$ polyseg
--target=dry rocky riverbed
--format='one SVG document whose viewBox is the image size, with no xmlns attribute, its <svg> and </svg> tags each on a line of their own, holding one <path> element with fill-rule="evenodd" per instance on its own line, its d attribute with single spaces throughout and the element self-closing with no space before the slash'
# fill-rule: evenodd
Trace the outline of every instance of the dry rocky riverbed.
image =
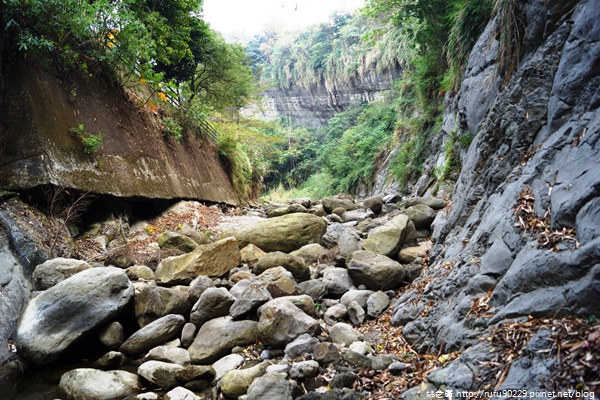
<svg viewBox="0 0 600 400">
<path fill-rule="evenodd" d="M 130 225 L 126 219 L 114 219 L 97 225 L 76 244 L 76 253 L 81 260 L 56 258 L 39 265 L 33 275 L 39 293 L 26 306 L 17 328 L 16 350 L 33 371 L 50 367 L 55 386 L 46 392 L 47 398 L 78 399 L 368 399 L 424 398 L 438 389 L 467 387 L 491 389 L 505 381 L 507 366 L 532 339 L 538 328 L 562 329 L 563 337 L 546 337 L 574 350 L 562 361 L 577 367 L 598 346 L 599 326 L 579 320 L 541 320 L 496 327 L 497 331 L 466 352 L 416 348 L 404 337 L 401 316 L 394 315 L 394 307 L 406 296 L 423 296 L 433 278 L 450 272 L 452 265 L 428 265 L 430 225 L 437 211 L 447 206 L 443 199 L 403 199 L 375 197 L 359 204 L 346 197 L 328 198 L 314 205 L 306 199 L 285 206 L 223 212 L 216 206 L 209 207 L 193 202 L 180 202 L 155 219 Z M 483 297 L 469 311 L 481 317 L 491 310 Z M 475 382 L 471 370 L 464 371 L 469 360 L 479 363 Z M 587 335 L 586 351 L 575 353 L 582 345 L 573 338 Z M 65 360 L 78 362 L 77 368 L 65 367 Z"/>
</svg>

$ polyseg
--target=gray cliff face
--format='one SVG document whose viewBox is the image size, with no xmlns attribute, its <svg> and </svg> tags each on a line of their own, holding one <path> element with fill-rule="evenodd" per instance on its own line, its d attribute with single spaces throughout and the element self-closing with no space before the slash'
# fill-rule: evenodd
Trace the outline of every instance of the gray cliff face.
<svg viewBox="0 0 600 400">
<path fill-rule="evenodd" d="M 261 111 L 261 117 L 268 119 L 277 119 L 281 117 L 287 117 L 292 124 L 301 126 L 318 127 L 327 125 L 327 121 L 337 113 L 342 112 L 347 109 L 350 105 L 362 102 L 371 102 L 380 98 L 389 91 L 394 80 L 400 76 L 402 71 L 399 66 L 379 74 L 368 74 L 357 76 L 349 82 L 327 82 L 323 80 L 318 84 L 307 88 L 293 83 L 287 88 L 274 87 L 266 91 Z"/>
<path fill-rule="evenodd" d="M 446 131 L 470 132 L 476 137 L 462 157 L 462 170 L 452 196 L 452 209 L 439 214 L 434 223 L 433 239 L 437 244 L 431 254 L 431 266 L 420 279 L 432 280 L 423 292 L 407 291 L 396 306 L 393 322 L 402 326 L 405 337 L 419 349 L 442 348 L 446 351 L 470 349 L 448 367 L 447 373 L 471 368 L 487 357 L 479 339 L 495 325 L 507 320 L 574 315 L 598 315 L 600 311 L 600 146 L 600 24 L 600 10 L 596 1 L 565 2 L 551 5 L 537 0 L 529 0 L 516 11 L 526 25 L 525 52 L 518 69 L 504 87 L 495 69 L 498 47 L 494 37 L 497 21 L 492 21 L 472 52 L 460 93 L 448 105 L 445 124 Z M 556 246 L 544 247 L 536 235 L 521 229 L 514 210 L 522 194 L 531 191 L 536 216 L 542 218 L 547 214 L 550 230 L 574 229 L 578 242 L 562 240 Z M 527 378 L 528 389 L 535 389 L 547 374 L 548 361 L 534 356 L 513 363 L 500 389 L 521 387 L 523 377 Z M 484 316 L 471 311 L 474 301 L 490 307 Z M 427 161 L 430 172 L 440 157 L 434 155 Z M 525 371 L 524 364 L 531 365 L 529 372 Z M 431 377 L 430 382 L 444 384 Z"/>
</svg>

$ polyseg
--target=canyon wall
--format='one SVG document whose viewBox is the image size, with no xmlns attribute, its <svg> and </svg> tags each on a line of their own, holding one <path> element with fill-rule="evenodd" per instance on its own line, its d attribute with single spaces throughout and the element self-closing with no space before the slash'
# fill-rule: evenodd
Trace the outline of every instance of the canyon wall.
<svg viewBox="0 0 600 400">
<path fill-rule="evenodd" d="M 401 75 L 402 71 L 399 65 L 380 74 L 373 73 L 356 76 L 348 82 L 337 81 L 329 82 L 322 80 L 318 84 L 307 87 L 292 83 L 286 89 L 276 86 L 267 90 L 263 97 L 263 103 L 258 115 L 267 119 L 277 119 L 284 117 L 294 125 L 313 127 L 326 126 L 328 120 L 338 113 L 345 111 L 350 105 L 362 102 L 370 102 L 381 98 L 385 93 L 390 91 L 393 81 Z"/>
<path fill-rule="evenodd" d="M 399 300 L 392 322 L 403 327 L 403 335 L 416 349 L 439 349 L 444 352 L 459 350 L 462 354 L 456 361 L 430 375 L 426 383 L 436 388 L 473 389 L 483 372 L 482 365 L 494 359 L 493 345 L 482 340 L 508 321 L 517 325 L 529 319 L 600 315 L 600 141 L 600 11 L 596 1 L 563 1 L 550 4 L 541 0 L 530 0 L 516 5 L 515 16 L 524 23 L 523 54 L 516 70 L 509 80 L 497 66 L 500 44 L 497 39 L 500 21 L 492 20 L 472 51 L 460 91 L 448 99 L 443 129 L 438 136 L 450 140 L 451 132 L 472 134 L 475 138 L 461 158 L 462 170 L 451 197 L 451 205 L 435 218 L 432 239 L 436 244 L 430 255 L 430 266 Z M 565 367 L 547 353 L 523 349 L 508 368 L 496 389 L 526 388 L 543 390 L 553 369 Z M 437 152 L 426 161 L 426 174 L 414 191 L 424 191 L 443 155 L 443 144 L 439 143 Z M 553 344 L 541 338 L 551 333 L 542 328 L 527 345 L 528 349 L 546 349 Z M 405 393 L 404 398 L 413 398 L 420 388 Z"/>
<path fill-rule="evenodd" d="M 191 133 L 178 142 L 162 134 L 159 113 L 141 99 L 133 98 L 105 77 L 60 73 L 33 62 L 20 61 L 4 65 L 0 133 L 0 186 L 9 190 L 19 191 L 50 184 L 82 191 L 127 198 L 172 199 L 189 199 L 238 204 L 229 176 L 220 163 L 212 141 Z M 82 142 L 73 131 L 82 126 L 87 134 L 104 135 L 100 148 L 91 154 L 85 154 Z"/>
</svg>

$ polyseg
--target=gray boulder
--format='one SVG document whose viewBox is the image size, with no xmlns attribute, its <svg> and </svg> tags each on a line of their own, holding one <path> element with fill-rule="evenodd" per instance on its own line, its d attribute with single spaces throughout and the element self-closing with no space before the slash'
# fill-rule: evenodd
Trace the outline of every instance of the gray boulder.
<svg viewBox="0 0 600 400">
<path fill-rule="evenodd" d="M 197 331 L 196 327 L 193 323 L 189 322 L 183 326 L 181 336 L 181 345 L 185 348 L 189 347 L 193 341 Z"/>
<path fill-rule="evenodd" d="M 253 272 L 258 275 L 269 269 L 277 267 L 282 267 L 291 272 L 297 282 L 301 282 L 310 279 L 310 270 L 301 257 L 295 256 L 278 251 L 276 252 L 271 252 L 266 254 L 259 259 L 254 267 Z"/>
<path fill-rule="evenodd" d="M 305 333 L 314 336 L 320 332 L 320 326 L 318 321 L 308 315 L 286 298 L 278 298 L 271 301 L 262 306 L 259 310 L 259 321 L 257 325 L 257 332 L 259 340 L 266 346 L 271 346 L 275 348 L 283 348 L 299 336 Z"/>
<path fill-rule="evenodd" d="M 323 283 L 325 283 L 328 293 L 335 297 L 338 297 L 349 291 L 354 284 L 349 274 L 347 269 L 343 268 L 328 268 L 323 271 L 323 275 L 322 279 Z"/>
<path fill-rule="evenodd" d="M 100 330 L 98 337 L 101 343 L 107 347 L 114 350 L 118 349 L 124 341 L 124 332 L 123 327 L 120 323 L 115 321 L 110 323 Z"/>
<path fill-rule="evenodd" d="M 145 326 L 131 335 L 120 347 L 120 351 L 125 354 L 132 356 L 140 355 L 146 352 L 152 348 L 162 344 L 168 341 L 179 337 L 185 322 L 185 318 L 181 315 L 175 315 L 171 314 L 160 318 Z"/>
<path fill-rule="evenodd" d="M 361 308 L 367 309 L 367 301 L 369 297 L 373 294 L 373 290 L 363 289 L 351 289 L 340 298 L 340 303 L 348 307 L 351 302 L 355 302 L 359 304 Z"/>
<path fill-rule="evenodd" d="M 386 256 L 367 251 L 356 251 L 353 256 L 348 266 L 348 271 L 353 281 L 356 286 L 363 284 L 369 289 L 374 290 L 387 290 L 397 288 L 402 282 L 406 271 L 402 265 Z"/>
<path fill-rule="evenodd" d="M 419 204 L 406 208 L 404 211 L 408 216 L 414 224 L 416 229 L 421 229 L 423 228 L 428 229 L 435 218 L 436 214 L 435 210 L 428 206 L 424 204 Z"/>
<path fill-rule="evenodd" d="M 319 243 L 325 232 L 327 227 L 326 222 L 320 217 L 311 214 L 303 213 L 294 213 L 283 216 L 272 218 L 252 224 L 245 225 L 227 230 L 220 234 L 218 238 L 235 237 L 241 249 L 251 243 L 257 246 L 265 252 L 281 251 L 287 253 L 294 251 L 309 243 Z"/>
<path fill-rule="evenodd" d="M 104 370 L 116 369 L 126 364 L 127 358 L 124 354 L 117 351 L 110 351 L 105 354 L 95 361 L 93 364 L 94 367 Z"/>
<path fill-rule="evenodd" d="M 154 286 L 143 288 L 135 297 L 135 302 L 134 313 L 139 326 L 143 327 L 163 316 L 171 314 L 179 314 L 184 315 L 188 314 L 191 308 L 191 303 L 189 302 L 187 293 L 178 290 Z"/>
<path fill-rule="evenodd" d="M 329 331 L 329 336 L 333 343 L 337 343 L 346 346 L 350 346 L 354 342 L 361 340 L 363 336 L 360 332 L 348 324 L 341 322 L 332 326 Z"/>
<path fill-rule="evenodd" d="M 328 342 L 322 342 L 315 345 L 313 349 L 313 355 L 316 361 L 320 363 L 320 365 L 326 365 L 332 363 L 336 363 L 340 360 L 340 355 L 338 347 L 336 344 Z"/>
<path fill-rule="evenodd" d="M 302 282 L 297 285 L 297 288 L 300 294 L 304 294 L 308 295 L 315 301 L 319 300 L 328 294 L 327 286 L 322 280 L 318 279 L 312 279 L 307 281 Z"/>
<path fill-rule="evenodd" d="M 268 290 L 261 284 L 257 282 L 251 282 L 231 306 L 229 313 L 233 319 L 239 319 L 248 315 L 249 314 L 254 312 L 261 306 L 272 299 L 272 297 Z"/>
<path fill-rule="evenodd" d="M 136 394 L 141 391 L 142 383 L 137 375 L 129 372 L 119 370 L 111 371 L 105 371 L 87 368 L 70 370 L 61 376 L 59 387 L 60 391 L 64 397 L 70 400 L 88 400 L 92 399 L 113 400 L 119 400 Z"/>
<path fill-rule="evenodd" d="M 346 319 L 348 315 L 348 308 L 344 304 L 339 303 L 329 307 L 328 307 L 324 314 L 324 319 L 328 324 L 332 325 L 339 321 Z"/>
<path fill-rule="evenodd" d="M 375 217 L 374 211 L 362 209 L 356 209 L 358 210 L 346 211 L 344 212 L 341 217 L 344 222 L 349 222 L 356 221 L 360 222 L 366 220 L 366 219 Z"/>
<path fill-rule="evenodd" d="M 125 309 L 132 299 L 134 291 L 132 284 L 123 270 L 112 267 L 100 267 L 83 271 L 55 285 L 30 301 L 23 312 L 18 323 L 16 340 L 18 352 L 32 363 L 39 365 L 45 365 L 57 359 L 78 339 L 112 319 Z"/>
<path fill-rule="evenodd" d="M 56 258 L 44 262 L 36 267 L 33 273 L 33 277 L 36 289 L 39 290 L 45 290 L 70 277 L 79 272 L 92 268 L 87 262 L 80 260 L 65 258 Z"/>
<path fill-rule="evenodd" d="M 371 197 L 366 199 L 363 201 L 363 205 L 364 209 L 371 209 L 376 215 L 380 214 L 383 208 L 383 202 L 381 198 L 382 197 L 376 196 L 375 197 Z"/>
<path fill-rule="evenodd" d="M 359 232 L 355 229 L 338 223 L 333 223 L 327 227 L 327 231 L 323 237 L 323 245 L 327 248 L 332 248 L 335 246 L 339 246 L 339 254 L 344 258 L 353 252 L 360 249 L 360 243 L 361 241 Z"/>
<path fill-rule="evenodd" d="M 231 307 L 234 303 L 236 299 L 224 288 L 218 288 L 209 288 L 203 292 L 199 299 L 193 307 L 190 316 L 190 321 L 198 327 L 198 328 L 208 321 L 215 318 L 228 315 Z"/>
<path fill-rule="evenodd" d="M 254 380 L 247 391 L 247 400 L 270 400 L 274 399 L 283 400 L 292 400 L 293 386 L 280 374 L 267 374 Z"/>
<path fill-rule="evenodd" d="M 203 364 L 212 363 L 226 355 L 236 346 L 246 346 L 256 342 L 257 334 L 257 322 L 245 320 L 243 321 L 234 321 L 229 317 L 220 317 L 207 322 L 199 330 L 193 343 L 188 349 L 193 363 L 198 364 Z"/>
<path fill-rule="evenodd" d="M 371 294 L 368 298 L 366 303 L 367 307 L 367 315 L 371 316 L 371 317 L 375 318 L 382 314 L 386 310 L 390 303 L 390 299 L 386 294 L 381 291 L 378 291 Z"/>
<path fill-rule="evenodd" d="M 201 400 L 201 398 L 197 396 L 191 391 L 185 388 L 178 386 L 166 393 L 162 400 Z"/>
<path fill-rule="evenodd" d="M 192 252 L 179 256 L 169 257 L 161 261 L 155 272 L 157 282 L 164 285 L 189 284 L 196 276 L 205 275 L 211 277 L 220 277 L 232 269 L 240 264 L 240 252 L 235 238 L 226 238 L 213 243 L 199 246 Z"/>
<path fill-rule="evenodd" d="M 227 372 L 237 369 L 243 365 L 245 359 L 242 355 L 238 354 L 230 354 L 218 360 L 212 364 L 212 368 L 214 369 L 215 373 L 215 381 L 219 381 Z"/>
<path fill-rule="evenodd" d="M 352 300 L 347 306 L 348 312 L 348 316 L 353 325 L 358 325 L 364 322 L 366 314 L 365 311 L 358 302 Z"/>
<path fill-rule="evenodd" d="M 308 334 L 302 334 L 294 340 L 285 346 L 285 354 L 289 357 L 293 358 L 298 357 L 304 354 L 308 354 L 312 353 L 314 346 L 319 343 L 319 339 L 315 338 Z"/>
<path fill-rule="evenodd" d="M 177 375 L 184 367 L 180 365 L 159 361 L 146 361 L 138 367 L 137 373 L 152 384 L 165 390 L 169 390 L 179 385 Z"/>
<path fill-rule="evenodd" d="M 209 288 L 216 286 L 213 281 L 210 277 L 203 275 L 197 277 L 190 283 L 188 291 L 188 296 L 191 303 L 194 304 L 198 301 L 203 292 Z"/>
<path fill-rule="evenodd" d="M 320 366 L 318 362 L 314 360 L 307 360 L 293 363 L 290 369 L 289 373 L 290 379 L 300 380 L 304 380 L 316 377 L 320 371 Z"/>
<path fill-rule="evenodd" d="M 159 361 L 186 366 L 190 364 L 190 357 L 188 351 L 184 349 L 178 347 L 168 346 L 157 346 L 149 351 L 145 356 L 145 360 L 149 361 L 153 360 L 155 361 Z"/>
</svg>

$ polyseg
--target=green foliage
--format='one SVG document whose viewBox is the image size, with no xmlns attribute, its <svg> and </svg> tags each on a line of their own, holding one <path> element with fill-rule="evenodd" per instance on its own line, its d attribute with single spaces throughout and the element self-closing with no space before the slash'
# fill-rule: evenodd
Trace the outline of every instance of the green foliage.
<svg viewBox="0 0 600 400">
<path fill-rule="evenodd" d="M 474 138 L 470 132 L 464 132 L 458 137 L 458 141 L 460 145 L 463 149 L 468 149 Z"/>
<path fill-rule="evenodd" d="M 222 118 L 218 121 L 214 121 L 214 125 L 220 133 L 218 137 L 216 149 L 222 163 L 230 175 L 236 193 L 241 200 L 256 197 L 262 188 L 263 180 L 270 170 L 273 161 L 277 159 L 279 152 L 277 146 L 281 141 L 280 136 L 275 133 L 277 129 L 273 123 L 252 119 L 237 118 L 234 120 Z"/>
<path fill-rule="evenodd" d="M 69 133 L 77 137 L 81 142 L 83 146 L 83 152 L 88 155 L 93 153 L 100 147 L 105 136 L 104 134 L 93 134 L 86 131 L 83 124 L 79 124 L 77 127 L 73 127 L 69 129 Z"/>
<path fill-rule="evenodd" d="M 449 67 L 446 89 L 458 89 L 465 66 L 472 48 L 484 29 L 491 16 L 493 6 L 491 1 L 487 0 L 457 0 L 452 6 L 448 17 L 451 27 L 446 47 L 446 56 Z"/>
<path fill-rule="evenodd" d="M 164 136 L 169 136 L 177 142 L 179 142 L 183 136 L 182 132 L 183 130 L 181 126 L 177 120 L 169 116 L 162 118 L 163 132 Z"/>
<path fill-rule="evenodd" d="M 444 161 L 442 165 L 435 170 L 435 174 L 439 182 L 446 180 L 450 178 L 451 174 L 460 172 L 461 167 L 460 160 L 455 153 L 455 146 L 457 138 L 457 131 L 451 131 L 444 145 Z"/>
<path fill-rule="evenodd" d="M 329 22 L 311 27 L 304 32 L 294 33 L 264 33 L 247 46 L 256 69 L 264 72 L 262 77 L 287 90 L 295 85 L 307 88 L 317 85 L 327 84 L 332 85 L 336 82 L 348 82 L 361 76 L 375 72 L 381 73 L 400 65 L 404 65 L 414 56 L 414 51 L 409 48 L 407 38 L 400 28 L 358 15 L 334 15 Z M 373 36 L 380 36 L 381 40 L 373 40 Z M 256 63 L 263 63 L 259 69 Z"/>
</svg>

